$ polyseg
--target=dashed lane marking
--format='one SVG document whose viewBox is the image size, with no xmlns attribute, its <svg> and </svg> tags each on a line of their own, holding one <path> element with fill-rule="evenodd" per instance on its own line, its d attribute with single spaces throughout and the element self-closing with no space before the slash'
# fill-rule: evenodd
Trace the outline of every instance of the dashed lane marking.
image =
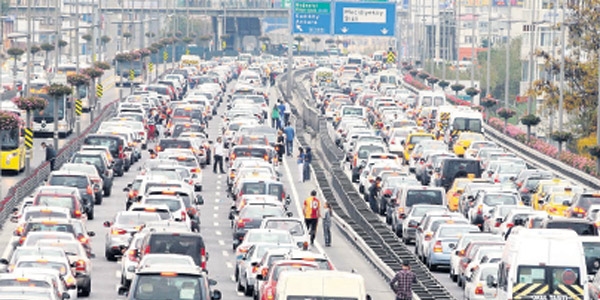
<svg viewBox="0 0 600 300">
<path fill-rule="evenodd" d="M 218 241 L 219 245 L 224 246 L 225 244 L 226 243 L 222 240 L 220 240 Z"/>
<path fill-rule="evenodd" d="M 223 250 L 222 253 L 224 257 L 229 257 L 229 252 L 225 250 Z"/>
<path fill-rule="evenodd" d="M 222 235 L 221 231 L 217 231 L 219 230 L 215 231 L 215 234 L 220 236 L 221 235 Z"/>
</svg>

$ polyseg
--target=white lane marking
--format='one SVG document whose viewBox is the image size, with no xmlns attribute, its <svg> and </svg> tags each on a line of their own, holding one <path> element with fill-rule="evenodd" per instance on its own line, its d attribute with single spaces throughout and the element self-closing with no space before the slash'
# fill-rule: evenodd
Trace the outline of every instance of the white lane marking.
<svg viewBox="0 0 600 300">
<path fill-rule="evenodd" d="M 220 173 L 217 177 L 217 179 L 221 180 L 219 179 L 221 179 L 223 175 L 221 174 Z"/>
<path fill-rule="evenodd" d="M 222 240 L 218 240 L 219 245 L 224 246 L 225 244 L 226 243 Z"/>
<path fill-rule="evenodd" d="M 215 231 L 215 234 L 220 236 L 221 235 L 222 235 L 221 231 L 217 231 L 219 230 Z"/>
<path fill-rule="evenodd" d="M 221 188 L 220 184 L 219 186 L 218 184 L 216 187 L 217 190 L 220 190 Z"/>
<path fill-rule="evenodd" d="M 229 257 L 229 252 L 225 250 L 223 250 L 222 253 L 224 257 Z"/>
<path fill-rule="evenodd" d="M 215 222 L 213 223 L 215 227 L 219 226 L 219 222 Z"/>
<path fill-rule="evenodd" d="M 121 271 L 120 270 L 116 270 L 115 275 L 115 277 L 120 279 L 121 277 Z"/>
<path fill-rule="evenodd" d="M 214 213 L 213 216 L 214 218 L 218 218 L 218 213 Z"/>
<path fill-rule="evenodd" d="M 219 210 L 219 207 L 218 206 L 214 206 L 214 210 Z"/>
<path fill-rule="evenodd" d="M 226 262 L 226 264 L 227 268 L 232 269 L 233 269 L 233 265 L 229 262 Z"/>
<path fill-rule="evenodd" d="M 215 194 L 218 198 L 220 196 L 220 192 L 218 191 L 216 191 Z M 216 202 L 219 202 L 219 199 L 216 199 Z"/>
<path fill-rule="evenodd" d="M 302 217 L 302 208 L 300 202 L 302 201 L 299 195 L 296 187 L 296 183 L 294 181 L 294 175 L 293 177 L 288 164 L 288 160 L 283 160 L 283 164 L 287 178 L 289 178 L 293 197 L 296 200 L 292 202 L 295 204 L 297 214 Z M 325 254 L 323 247 L 319 243 L 315 237 L 315 241 L 313 247 L 315 247 L 320 254 Z M 319 199 L 323 200 L 322 194 L 320 196 L 320 192 L 317 188 L 319 195 Z M 314 174 L 312 176 L 314 179 Z M 318 235 L 318 230 L 317 233 Z"/>
<path fill-rule="evenodd" d="M 236 282 L 234 274 L 233 276 L 232 274 L 230 278 L 232 282 Z"/>
</svg>

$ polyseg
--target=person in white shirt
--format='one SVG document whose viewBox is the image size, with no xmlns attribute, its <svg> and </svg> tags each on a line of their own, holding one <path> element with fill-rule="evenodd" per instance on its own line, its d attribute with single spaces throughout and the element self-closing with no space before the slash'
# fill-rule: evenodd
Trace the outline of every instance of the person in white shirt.
<svg viewBox="0 0 600 300">
<path fill-rule="evenodd" d="M 286 124 L 290 122 L 291 108 L 291 107 L 288 101 L 285 101 L 284 104 L 285 108 L 284 115 L 284 120 L 283 124 Z"/>
<path fill-rule="evenodd" d="M 213 172 L 217 174 L 217 164 L 219 165 L 219 169 L 222 174 L 225 173 L 223 167 L 223 163 L 225 152 L 222 137 L 218 137 L 213 147 L 213 157 L 214 161 L 213 166 Z"/>
</svg>

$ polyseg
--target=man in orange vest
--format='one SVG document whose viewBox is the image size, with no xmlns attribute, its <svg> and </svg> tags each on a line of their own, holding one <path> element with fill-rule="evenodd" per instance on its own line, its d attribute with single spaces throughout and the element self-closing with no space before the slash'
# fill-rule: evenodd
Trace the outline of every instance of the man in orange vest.
<svg viewBox="0 0 600 300">
<path fill-rule="evenodd" d="M 307 229 L 310 233 L 311 246 L 312 244 L 313 246 L 316 233 L 318 222 L 321 212 L 321 204 L 320 200 L 316 197 L 318 193 L 314 190 L 310 193 L 310 197 L 306 198 L 303 205 L 304 218 Z"/>
</svg>

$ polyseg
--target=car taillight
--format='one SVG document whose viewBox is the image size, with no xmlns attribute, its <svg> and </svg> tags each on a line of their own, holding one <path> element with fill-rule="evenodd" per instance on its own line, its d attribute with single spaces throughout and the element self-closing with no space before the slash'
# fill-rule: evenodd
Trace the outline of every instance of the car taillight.
<svg viewBox="0 0 600 300">
<path fill-rule="evenodd" d="M 27 237 L 23 236 L 19 238 L 19 244 L 22 245 L 23 245 L 24 242 L 26 238 Z"/>
<path fill-rule="evenodd" d="M 236 156 L 235 152 L 234 154 L 233 152 L 230 157 L 230 160 L 233 160 L 231 161 L 235 160 Z"/>
<path fill-rule="evenodd" d="M 477 208 L 477 214 L 479 214 L 479 215 L 483 213 L 483 206 L 481 205 L 480 204 Z"/>
<path fill-rule="evenodd" d="M 439 241 L 439 240 L 435 242 L 433 249 L 434 252 L 439 253 L 443 252 L 443 249 L 441 241 Z"/>
<path fill-rule="evenodd" d="M 267 161 L 269 160 L 269 158 L 267 154 L 266 153 L 263 157 L 264 160 Z"/>
<path fill-rule="evenodd" d="M 201 267 L 204 271 L 206 268 L 207 261 L 206 254 L 206 250 L 204 247 L 200 249 L 201 263 Z"/>
<path fill-rule="evenodd" d="M 18 226 L 14 233 L 17 236 L 19 236 L 23 234 L 24 230 L 23 226 Z"/>
<path fill-rule="evenodd" d="M 186 221 L 187 215 L 188 214 L 184 211 L 181 211 L 181 221 Z"/>
<path fill-rule="evenodd" d="M 237 227 L 240 228 L 244 228 L 247 222 L 251 221 L 251 219 L 247 218 L 242 218 L 244 219 L 239 219 L 237 223 Z"/>
<path fill-rule="evenodd" d="M 266 277 L 268 274 L 268 268 L 264 267 L 261 270 L 261 274 L 263 277 L 263 279 L 266 279 Z"/>
<path fill-rule="evenodd" d="M 577 214 L 581 214 L 585 215 L 586 214 L 586 210 L 580 207 L 574 207 L 573 210 L 573 212 Z"/>
<path fill-rule="evenodd" d="M 499 227 L 501 224 L 501 222 L 497 221 L 495 223 L 495 227 Z"/>
<path fill-rule="evenodd" d="M 426 233 L 424 237 L 425 242 L 426 241 L 430 241 L 432 238 L 432 233 L 428 232 L 430 233 Z"/>
<path fill-rule="evenodd" d="M 521 193 L 529 193 L 530 192 L 529 189 L 525 188 L 522 188 L 521 191 Z"/>
<path fill-rule="evenodd" d="M 400 219 L 403 219 L 403 216 L 402 216 L 404 213 L 404 207 L 398 207 L 397 212 L 398 210 L 398 215 Z"/>
<path fill-rule="evenodd" d="M 268 300 L 270 300 L 274 299 L 273 290 L 272 288 L 268 288 L 267 291 L 266 296 Z"/>
<path fill-rule="evenodd" d="M 122 235 L 127 233 L 127 231 L 123 229 L 115 228 L 111 230 L 111 234 L 114 235 Z"/>
<path fill-rule="evenodd" d="M 121 144 L 118 149 L 119 154 L 119 158 L 122 159 L 126 158 L 125 157 L 123 149 L 123 147 Z"/>
<path fill-rule="evenodd" d="M 190 171 L 193 173 L 200 173 L 201 171 L 201 169 L 199 168 L 195 168 Z"/>
<path fill-rule="evenodd" d="M 128 194 L 128 198 L 131 199 L 135 199 L 137 197 L 138 193 L 138 191 L 132 190 L 134 191 L 130 191 Z"/>
<path fill-rule="evenodd" d="M 285 192 L 283 192 L 282 191 L 281 196 L 282 202 L 286 197 Z"/>
<path fill-rule="evenodd" d="M 127 252 L 127 256 L 130 261 L 138 261 L 137 252 L 136 250 L 130 250 Z"/>
<path fill-rule="evenodd" d="M 150 246 L 149 245 L 145 247 L 144 250 L 144 254 L 149 254 L 151 249 L 150 250 Z"/>
<path fill-rule="evenodd" d="M 79 210 L 75 210 L 74 213 L 75 218 L 80 218 L 82 216 L 82 212 Z"/>
<path fill-rule="evenodd" d="M 391 142 L 391 144 L 395 144 L 395 140 L 393 139 Z"/>
<path fill-rule="evenodd" d="M 86 262 L 82 260 L 78 260 L 76 263 L 75 270 L 79 272 L 85 272 L 86 270 Z"/>
<path fill-rule="evenodd" d="M 383 195 L 386 195 L 391 196 L 393 191 L 390 189 L 386 189 L 383 191 Z"/>
<path fill-rule="evenodd" d="M 508 228 L 510 228 L 514 226 L 514 224 L 513 223 L 509 223 L 505 226 Z"/>
<path fill-rule="evenodd" d="M 482 284 L 478 284 L 475 289 L 475 291 L 474 291 L 476 295 L 483 295 L 484 293 Z"/>
<path fill-rule="evenodd" d="M 86 190 L 87 192 L 87 194 L 91 195 L 93 194 L 93 190 L 92 186 L 88 185 Z"/>
<path fill-rule="evenodd" d="M 81 234 L 78 238 L 78 241 L 83 244 L 87 244 L 89 243 L 89 239 L 82 235 Z"/>
<path fill-rule="evenodd" d="M 252 267 L 252 271 L 253 275 L 255 273 L 257 273 L 258 268 L 259 267 L 255 265 L 255 266 Z"/>
<path fill-rule="evenodd" d="M 140 137 L 143 137 L 145 134 L 145 132 L 143 131 L 141 131 L 138 133 Z"/>
<path fill-rule="evenodd" d="M 500 180 L 498 176 L 497 175 L 494 179 L 495 184 L 496 183 L 500 183 Z"/>
</svg>

